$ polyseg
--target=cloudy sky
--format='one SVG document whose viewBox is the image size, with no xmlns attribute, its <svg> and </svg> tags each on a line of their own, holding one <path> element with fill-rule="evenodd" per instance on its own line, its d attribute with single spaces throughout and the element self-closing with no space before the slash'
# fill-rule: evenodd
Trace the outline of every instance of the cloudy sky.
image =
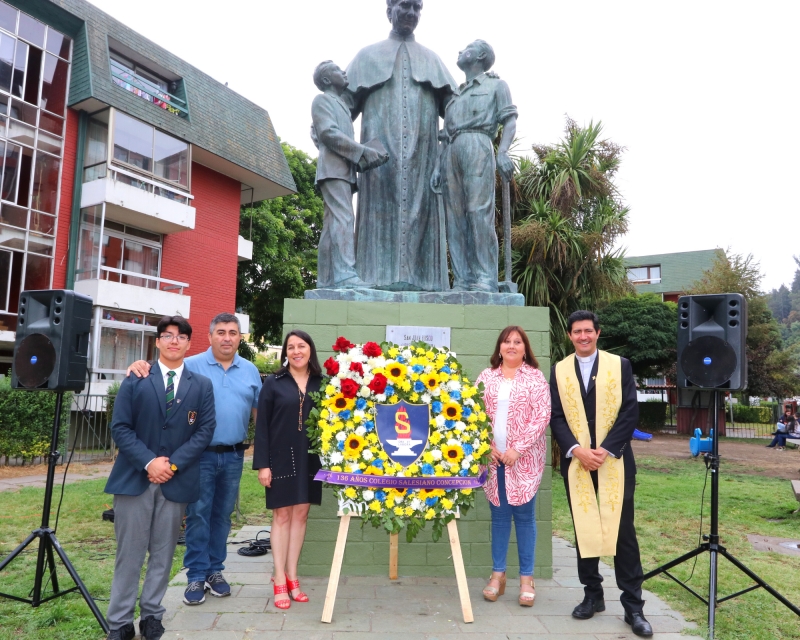
<svg viewBox="0 0 800 640">
<path fill-rule="evenodd" d="M 754 256 L 761 262 L 764 290 L 791 281 L 795 269 L 792 254 L 800 255 L 800 235 L 797 200 L 787 198 L 800 172 L 798 109 L 800 2 L 768 0 L 754 2 L 705 0 L 637 1 L 426 0 L 416 40 L 439 54 L 458 81 L 464 80 L 455 63 L 458 51 L 477 37 L 491 42 L 497 54 L 496 71 L 508 82 L 519 110 L 518 133 L 523 154 L 534 143 L 553 143 L 562 135 L 565 113 L 580 123 L 602 120 L 606 137 L 627 148 L 617 183 L 631 211 L 630 230 L 623 243 L 629 256 L 723 247 Z M 344 67 L 361 47 L 385 38 L 389 30 L 384 0 L 293 0 L 229 0 L 218 2 L 169 3 L 162 0 L 89 0 L 98 7 L 268 110 L 282 140 L 317 155 L 308 135 L 311 101 L 317 92 L 310 77 L 317 62 L 331 58 Z"/>
</svg>

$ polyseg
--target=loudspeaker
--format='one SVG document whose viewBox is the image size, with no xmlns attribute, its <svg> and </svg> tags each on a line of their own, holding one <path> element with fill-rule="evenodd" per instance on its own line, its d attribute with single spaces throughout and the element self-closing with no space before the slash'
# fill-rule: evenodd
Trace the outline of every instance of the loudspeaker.
<svg viewBox="0 0 800 640">
<path fill-rule="evenodd" d="M 24 390 L 81 391 L 85 386 L 92 313 L 92 299 L 70 290 L 33 290 L 20 293 L 11 383 L 12 388 Z"/>
<path fill-rule="evenodd" d="M 712 294 L 708 295 L 681 296 L 678 301 L 679 322 L 677 344 L 677 386 L 685 388 L 691 387 L 707 389 L 743 390 L 747 385 L 746 338 L 747 334 L 747 308 L 745 298 L 740 294 Z"/>
</svg>

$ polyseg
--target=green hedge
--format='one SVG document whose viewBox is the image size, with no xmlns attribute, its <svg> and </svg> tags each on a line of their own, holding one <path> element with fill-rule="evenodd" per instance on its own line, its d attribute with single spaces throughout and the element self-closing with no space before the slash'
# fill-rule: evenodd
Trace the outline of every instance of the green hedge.
<svg viewBox="0 0 800 640">
<path fill-rule="evenodd" d="M 643 429 L 657 430 L 663 428 L 666 421 L 667 409 L 668 403 L 657 401 L 638 402 L 639 410 L 639 426 Z"/>
<path fill-rule="evenodd" d="M 0 456 L 5 456 L 7 462 L 9 458 L 21 458 L 27 462 L 34 458 L 46 455 L 49 451 L 56 400 L 56 393 L 41 391 L 36 392 L 12 390 L 9 375 L 0 379 Z M 72 394 L 65 392 L 62 407 L 62 426 L 68 425 Z"/>
<path fill-rule="evenodd" d="M 746 423 L 771 424 L 774 419 L 773 408 L 770 406 L 747 406 L 736 402 L 733 406 L 733 416 L 735 422 Z M 726 409 L 728 417 L 730 416 L 730 404 L 726 403 Z"/>
</svg>

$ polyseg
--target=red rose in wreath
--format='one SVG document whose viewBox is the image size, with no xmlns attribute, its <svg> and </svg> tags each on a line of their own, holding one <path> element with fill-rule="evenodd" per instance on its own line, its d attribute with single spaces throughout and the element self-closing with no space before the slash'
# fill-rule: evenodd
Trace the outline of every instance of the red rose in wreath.
<svg viewBox="0 0 800 640">
<path fill-rule="evenodd" d="M 338 374 L 339 370 L 339 364 L 336 360 L 330 357 L 323 363 L 325 368 L 328 376 L 334 376 Z"/>
<path fill-rule="evenodd" d="M 382 355 L 382 351 L 380 346 L 374 342 L 368 342 L 364 344 L 362 351 L 364 355 L 368 357 L 377 357 Z"/>
<path fill-rule="evenodd" d="M 377 373 L 367 387 L 376 394 L 381 394 L 384 392 L 388 382 L 387 378 L 381 373 Z"/>
<path fill-rule="evenodd" d="M 343 396 L 348 399 L 355 398 L 360 388 L 358 383 L 351 379 L 343 379 L 341 385 L 341 391 Z"/>
<path fill-rule="evenodd" d="M 363 376 L 364 374 L 363 367 L 361 363 L 357 362 L 352 362 L 349 369 L 350 371 L 358 373 L 358 374 Z"/>
<path fill-rule="evenodd" d="M 355 346 L 355 345 L 345 338 L 340 336 L 332 347 L 333 351 L 342 352 L 346 352 Z"/>
</svg>

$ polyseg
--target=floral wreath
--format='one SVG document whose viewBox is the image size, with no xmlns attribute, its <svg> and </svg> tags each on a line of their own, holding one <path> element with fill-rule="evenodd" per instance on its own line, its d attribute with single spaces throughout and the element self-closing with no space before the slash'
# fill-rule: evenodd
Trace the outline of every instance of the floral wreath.
<svg viewBox="0 0 800 640">
<path fill-rule="evenodd" d="M 355 345 L 340 336 L 332 347 L 336 354 L 324 363 L 326 374 L 320 393 L 314 394 L 316 405 L 308 419 L 309 436 L 325 470 L 363 476 L 392 476 L 396 478 L 436 478 L 440 486 L 448 486 L 447 478 L 473 479 L 472 486 L 479 486 L 478 478 L 489 463 L 492 434 L 482 398 L 483 385 L 473 386 L 465 375 L 453 352 L 420 341 L 404 348 L 392 343 Z M 429 521 L 433 521 L 433 539 L 438 541 L 446 524 L 460 511 L 466 513 L 475 503 L 474 489 L 442 488 L 414 489 L 397 482 L 393 488 L 368 487 L 366 479 L 358 478 L 364 486 L 331 484 L 344 513 L 355 512 L 375 527 L 396 533 L 406 526 L 406 537 L 410 542 Z M 375 427 L 376 404 L 397 404 L 402 400 L 414 404 L 430 405 L 430 425 L 427 445 L 418 461 L 405 467 L 389 458 L 380 442 Z"/>
</svg>

